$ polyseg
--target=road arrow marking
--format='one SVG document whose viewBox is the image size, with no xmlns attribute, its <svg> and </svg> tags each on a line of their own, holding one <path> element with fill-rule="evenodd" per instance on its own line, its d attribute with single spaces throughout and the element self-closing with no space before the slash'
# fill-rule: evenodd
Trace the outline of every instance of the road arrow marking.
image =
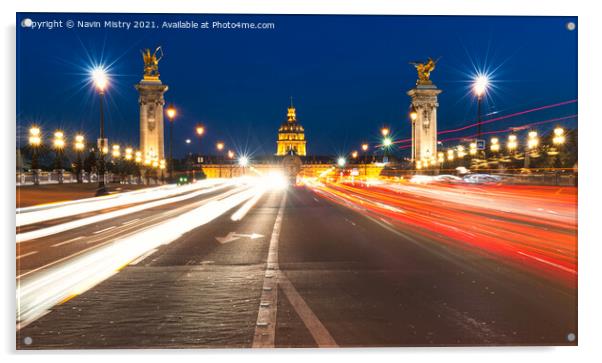
<svg viewBox="0 0 602 363">
<path fill-rule="evenodd" d="M 222 237 L 216 237 L 216 240 L 222 244 L 232 242 L 241 238 L 246 238 L 255 239 L 264 237 L 264 235 L 259 234 L 255 233 L 249 234 L 241 234 L 234 232 L 229 232 L 226 236 Z"/>
</svg>

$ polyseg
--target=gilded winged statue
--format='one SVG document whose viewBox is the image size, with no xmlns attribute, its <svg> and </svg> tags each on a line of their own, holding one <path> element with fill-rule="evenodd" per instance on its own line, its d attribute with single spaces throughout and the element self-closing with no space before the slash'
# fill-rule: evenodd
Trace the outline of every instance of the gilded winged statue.
<svg viewBox="0 0 602 363">
<path fill-rule="evenodd" d="M 158 77 L 159 75 L 158 68 L 158 64 L 160 60 L 161 60 L 163 56 L 163 52 L 161 46 L 158 46 L 152 54 L 150 49 L 145 49 L 141 51 L 144 63 L 144 77 Z"/>
<path fill-rule="evenodd" d="M 433 84 L 430 80 L 430 74 L 435 68 L 436 64 L 439 60 L 436 61 L 429 57 L 427 62 L 423 63 L 421 62 L 410 62 L 410 64 L 414 65 L 417 71 L 418 77 L 417 84 Z"/>
</svg>

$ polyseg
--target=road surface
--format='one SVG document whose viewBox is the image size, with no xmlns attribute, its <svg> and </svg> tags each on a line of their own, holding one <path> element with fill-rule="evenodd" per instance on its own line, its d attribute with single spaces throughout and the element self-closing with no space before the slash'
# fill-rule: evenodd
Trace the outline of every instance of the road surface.
<svg viewBox="0 0 602 363">
<path fill-rule="evenodd" d="M 283 189 L 254 181 L 203 185 L 163 198 L 124 204 L 87 213 L 98 215 L 138 207 L 133 213 L 84 225 L 36 238 L 26 239 L 17 244 L 18 349 L 282 347 L 425 346 L 452 345 L 577 345 L 576 234 L 576 202 L 574 190 L 520 189 L 513 190 L 483 186 L 471 190 L 458 187 L 400 185 L 311 184 Z M 87 214 L 22 226 L 24 234 L 91 217 Z M 515 209 L 521 195 L 538 208 L 520 213 Z M 458 224 L 478 230 L 473 239 L 466 238 Z M 467 193 L 476 200 L 469 207 L 457 193 Z M 144 208 L 147 203 L 162 204 Z"/>
</svg>

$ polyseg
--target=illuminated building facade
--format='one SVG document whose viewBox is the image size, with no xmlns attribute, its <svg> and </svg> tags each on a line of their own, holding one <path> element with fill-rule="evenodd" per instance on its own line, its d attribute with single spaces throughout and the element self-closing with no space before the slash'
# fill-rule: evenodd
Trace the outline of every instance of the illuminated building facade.
<svg viewBox="0 0 602 363">
<path fill-rule="evenodd" d="M 287 115 L 287 119 L 281 126 L 278 132 L 277 151 L 276 155 L 283 156 L 292 153 L 299 156 L 306 156 L 306 140 L 303 126 L 298 123 L 296 116 L 296 110 L 291 101 L 291 105 L 288 109 Z"/>
</svg>

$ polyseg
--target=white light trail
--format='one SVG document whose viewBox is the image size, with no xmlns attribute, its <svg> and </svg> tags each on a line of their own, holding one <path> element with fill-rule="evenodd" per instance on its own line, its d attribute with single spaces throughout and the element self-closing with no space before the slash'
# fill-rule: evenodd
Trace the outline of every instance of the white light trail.
<svg viewBox="0 0 602 363">
<path fill-rule="evenodd" d="M 183 186 L 179 186 L 171 185 L 131 192 L 121 193 L 113 196 L 105 197 L 98 197 L 75 201 L 66 202 L 43 206 L 36 206 L 16 209 L 16 227 L 31 224 L 96 211 L 130 204 L 146 202 L 152 200 L 169 197 L 199 189 L 211 187 L 225 181 L 211 179 Z"/>
<path fill-rule="evenodd" d="M 224 188 L 230 185 L 229 183 L 224 183 L 211 188 L 207 188 L 194 192 L 175 197 L 162 199 L 122 209 L 85 218 L 75 220 L 65 223 L 22 233 L 16 235 L 16 242 L 19 243 L 55 234 L 99 222 L 127 215 L 151 208 L 186 200 Z"/>
<path fill-rule="evenodd" d="M 242 203 L 256 196 L 260 189 L 252 188 L 228 196 L 220 200 L 215 200 L 201 206 L 183 214 L 114 241 L 30 275 L 17 280 L 17 329 L 21 328 L 42 316 L 53 306 L 74 296 L 82 293 L 114 274 L 121 268 L 149 251 L 176 240 L 186 233 L 212 221 Z"/>
</svg>

